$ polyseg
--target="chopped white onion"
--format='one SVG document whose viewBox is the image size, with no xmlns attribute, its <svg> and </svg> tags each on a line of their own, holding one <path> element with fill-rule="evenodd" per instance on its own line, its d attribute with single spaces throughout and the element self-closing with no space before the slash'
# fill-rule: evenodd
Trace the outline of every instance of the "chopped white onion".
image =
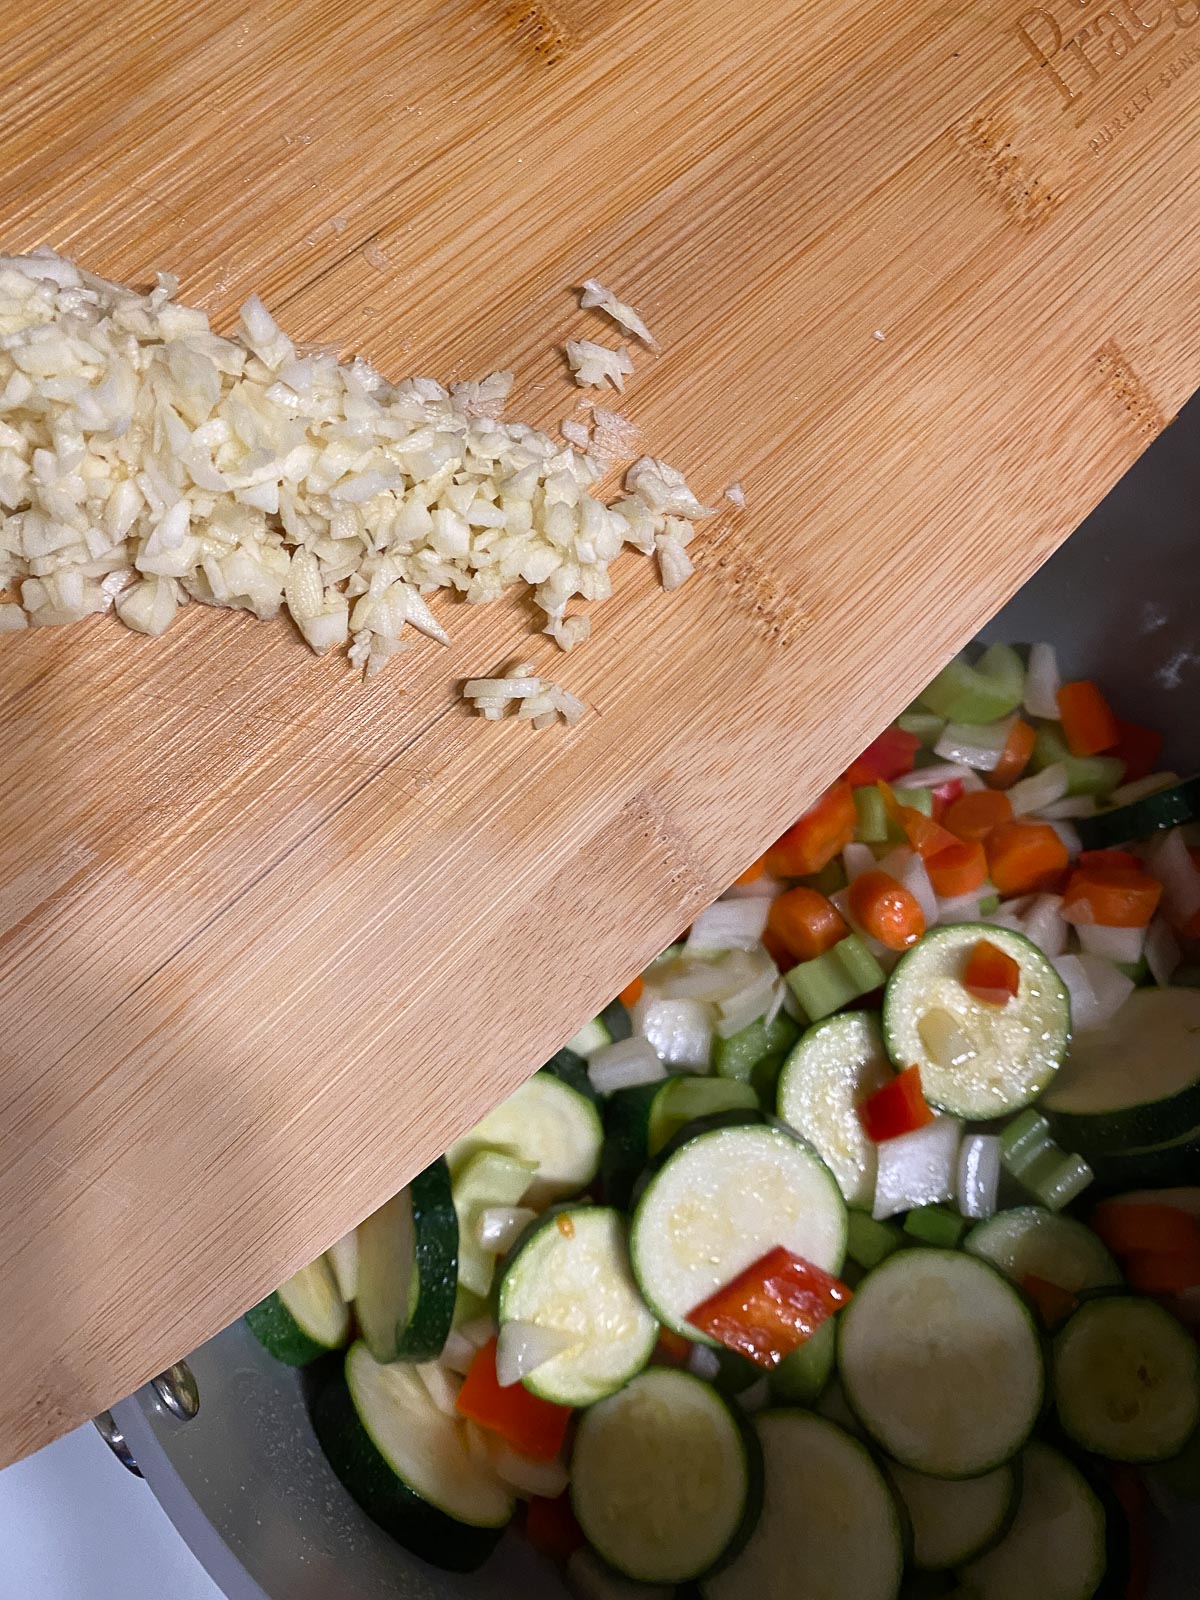
<svg viewBox="0 0 1200 1600">
<path fill-rule="evenodd" d="M 1030 648 L 1024 690 L 1024 707 L 1032 716 L 1056 721 L 1060 719 L 1057 695 L 1062 682 L 1054 646 L 1047 643 L 1035 643 Z"/>
<path fill-rule="evenodd" d="M 1006 791 L 1014 814 L 1018 816 L 1044 812 L 1046 807 L 1053 805 L 1065 797 L 1069 786 L 1069 773 L 1064 763 L 1056 762 L 1047 766 L 1039 772 L 1019 780 Z"/>
<path fill-rule="evenodd" d="M 588 1074 L 594 1089 L 600 1094 L 609 1094 L 618 1090 L 664 1079 L 667 1075 L 665 1068 L 648 1041 L 636 1035 L 603 1047 L 588 1058 Z"/>
<path fill-rule="evenodd" d="M 496 1331 L 495 1324 L 489 1316 L 483 1315 L 463 1321 L 458 1327 L 458 1332 L 476 1349 L 482 1348 L 492 1338 Z"/>
<path fill-rule="evenodd" d="M 1070 820 L 1054 819 L 1047 819 L 1047 825 L 1056 833 L 1063 845 L 1070 859 L 1074 860 L 1082 852 L 1082 842 L 1078 831 Z"/>
<path fill-rule="evenodd" d="M 744 490 L 740 482 L 734 481 L 725 488 L 723 497 L 739 509 L 746 509 L 746 500 Z"/>
<path fill-rule="evenodd" d="M 456 1403 L 460 1386 L 460 1379 L 446 1367 L 437 1361 L 417 1364 L 416 1369 L 430 1397 L 439 1411 L 448 1416 L 456 1416 Z"/>
<path fill-rule="evenodd" d="M 722 893 L 721 900 L 728 901 L 746 899 L 772 899 L 785 890 L 786 884 L 764 871 L 747 883 L 733 883 Z"/>
<path fill-rule="evenodd" d="M 739 900 L 718 900 L 698 914 L 692 925 L 685 944 L 685 953 L 692 955 L 735 949 L 751 951 L 758 947 L 767 921 L 769 902 L 761 898 Z"/>
<path fill-rule="evenodd" d="M 770 1402 L 771 1394 L 769 1380 L 764 1376 L 749 1385 L 736 1395 L 736 1403 L 744 1413 L 753 1414 L 763 1409 Z"/>
<path fill-rule="evenodd" d="M 873 1212 L 875 1220 L 882 1220 L 909 1209 L 953 1200 L 956 1193 L 958 1154 L 963 1125 L 958 1119 L 938 1115 L 933 1121 L 914 1131 L 876 1145 L 877 1173 Z"/>
<path fill-rule="evenodd" d="M 703 1073 L 709 1069 L 714 1029 L 711 1008 L 705 1003 L 691 999 L 670 999 L 645 993 L 634 1007 L 633 1022 L 636 1031 L 650 1043 L 660 1061 L 679 1071 Z"/>
<path fill-rule="evenodd" d="M 1063 899 L 1059 895 L 1044 893 L 1031 896 L 1021 914 L 1018 931 L 1022 932 L 1052 961 L 1066 951 L 1068 938 L 1068 929 L 1063 914 Z"/>
<path fill-rule="evenodd" d="M 496 1357 L 497 1382 L 502 1387 L 511 1387 L 548 1362 L 578 1343 L 576 1336 L 563 1330 L 528 1322 L 508 1321 L 500 1327 L 497 1340 Z"/>
<path fill-rule="evenodd" d="M 764 960 L 762 969 L 741 991 L 717 1003 L 718 1018 L 715 1031 L 722 1038 L 729 1039 L 763 1016 L 774 1001 L 778 983 L 778 974 L 773 961 L 763 952 Z"/>
<path fill-rule="evenodd" d="M 608 381 L 621 393 L 624 389 L 624 377 L 633 373 L 634 365 L 624 344 L 615 350 L 589 340 L 567 340 L 565 347 L 566 356 L 577 383 L 582 386 L 602 387 Z"/>
<path fill-rule="evenodd" d="M 763 971 L 769 958 L 760 946 L 755 952 L 729 949 L 714 959 L 684 954 L 677 960 L 663 965 L 654 975 L 654 991 L 663 998 L 721 1002 L 739 993 Z"/>
<path fill-rule="evenodd" d="M 866 872 L 875 870 L 878 864 L 876 856 L 868 844 L 852 841 L 845 846 L 842 855 L 843 866 L 848 884 L 852 883 Z"/>
<path fill-rule="evenodd" d="M 988 891 L 982 889 L 962 895 L 950 897 L 938 897 L 938 923 L 944 925 L 963 922 L 975 922 L 980 920 L 980 906 L 982 895 Z"/>
<path fill-rule="evenodd" d="M 896 790 L 914 788 L 935 788 L 957 780 L 963 784 L 964 792 L 976 791 L 984 787 L 983 781 L 971 767 L 952 761 L 945 761 L 916 769 L 895 779 L 892 786 Z"/>
<path fill-rule="evenodd" d="M 957 1190 L 959 1210 L 964 1217 L 975 1219 L 987 1218 L 995 1214 L 1001 1170 L 1000 1145 L 999 1137 L 994 1135 L 970 1134 L 963 1139 L 959 1156 Z"/>
<path fill-rule="evenodd" d="M 772 1026 L 786 1002 L 788 987 L 783 977 L 778 977 L 773 990 L 771 1001 L 763 1018 L 764 1026 L 768 1028 Z"/>
<path fill-rule="evenodd" d="M 998 722 L 983 725 L 948 723 L 934 746 L 935 753 L 948 761 L 964 765 L 978 772 L 991 772 L 997 767 L 1015 719 L 1011 717 Z"/>
<path fill-rule="evenodd" d="M 465 1376 L 474 1361 L 478 1347 L 465 1337 L 460 1328 L 452 1328 L 448 1334 L 439 1359 L 442 1365 L 461 1376 Z"/>
<path fill-rule="evenodd" d="M 488 1433 L 488 1448 L 491 1467 L 498 1478 L 521 1495 L 553 1499 L 564 1493 L 569 1484 L 569 1475 L 561 1460 L 535 1460 L 519 1454 L 498 1434 Z"/>
<path fill-rule="evenodd" d="M 1165 918 L 1157 914 L 1152 919 L 1145 936 L 1144 953 L 1151 976 L 1158 987 L 1167 987 L 1182 959 L 1181 948 Z"/>
<path fill-rule="evenodd" d="M 1179 775 L 1171 770 L 1151 774 L 1114 789 L 1110 797 L 1110 804 L 1115 807 L 1120 807 L 1134 803 L 1164 789 L 1177 786 L 1181 781 Z"/>
<path fill-rule="evenodd" d="M 1187 925 L 1200 909 L 1200 870 L 1192 860 L 1182 828 L 1176 828 L 1157 835 L 1146 851 L 1147 870 L 1163 884 L 1161 908 L 1173 922 Z"/>
<path fill-rule="evenodd" d="M 901 848 L 890 852 L 878 864 L 878 868 L 892 877 L 916 899 L 920 907 L 927 926 L 933 926 L 938 920 L 938 901 L 923 860 L 916 850 Z"/>
<path fill-rule="evenodd" d="M 1096 815 L 1097 807 L 1095 798 L 1092 794 L 1066 797 L 1042 808 L 1041 814 L 1044 820 L 1072 820 Z"/>
<path fill-rule="evenodd" d="M 528 1225 L 536 1219 L 537 1213 L 528 1207 L 512 1206 L 491 1206 L 480 1209 L 476 1225 L 476 1239 L 481 1248 L 491 1253 L 500 1254 L 506 1252 Z"/>
<path fill-rule="evenodd" d="M 462 691 L 465 698 L 503 701 L 520 699 L 539 693 L 542 688 L 542 680 L 536 676 L 511 678 L 482 678 L 467 680 Z"/>
<path fill-rule="evenodd" d="M 1054 965 L 1068 991 L 1070 1001 L 1072 1031 L 1077 1034 L 1106 1026 L 1136 986 L 1109 961 L 1101 957 L 1085 953 L 1079 955 L 1067 954 L 1054 958 Z"/>
<path fill-rule="evenodd" d="M 720 1374 L 721 1368 L 717 1352 L 708 1346 L 694 1343 L 689 1353 L 687 1365 L 690 1373 L 704 1381 L 714 1382 Z"/>
<path fill-rule="evenodd" d="M 1078 923 L 1076 930 L 1083 951 L 1120 964 L 1133 964 L 1139 961 L 1143 953 L 1146 935 L 1145 929 L 1136 927 L 1116 927 Z"/>
</svg>

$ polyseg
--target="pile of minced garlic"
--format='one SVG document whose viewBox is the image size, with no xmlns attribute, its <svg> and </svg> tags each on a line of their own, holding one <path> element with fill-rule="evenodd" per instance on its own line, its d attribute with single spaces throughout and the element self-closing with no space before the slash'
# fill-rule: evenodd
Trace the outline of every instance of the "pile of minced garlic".
<svg viewBox="0 0 1200 1600">
<path fill-rule="evenodd" d="M 608 506 L 593 492 L 608 462 L 502 415 L 511 373 L 446 387 L 426 377 L 391 384 L 361 358 L 342 364 L 325 350 L 297 348 L 255 296 L 245 304 L 234 336 L 215 335 L 204 312 L 175 303 L 176 280 L 161 274 L 149 295 L 97 278 L 47 249 L 22 257 L 0 257 L 0 597 L 0 631 L 71 622 L 111 608 L 130 629 L 158 636 L 188 601 L 244 609 L 265 620 L 286 609 L 313 651 L 347 647 L 350 661 L 371 675 L 406 644 L 404 628 L 447 642 L 427 600 L 438 589 L 455 589 L 471 602 L 490 602 L 515 583 L 530 584 L 550 634 L 565 650 L 587 638 L 588 617 L 567 612 L 572 600 L 601 601 L 611 593 L 609 566 L 625 544 L 659 560 L 664 587 L 675 587 L 693 570 L 686 549 L 695 520 L 710 515 L 675 469 L 646 455 L 628 467 L 624 496 Z"/>
</svg>

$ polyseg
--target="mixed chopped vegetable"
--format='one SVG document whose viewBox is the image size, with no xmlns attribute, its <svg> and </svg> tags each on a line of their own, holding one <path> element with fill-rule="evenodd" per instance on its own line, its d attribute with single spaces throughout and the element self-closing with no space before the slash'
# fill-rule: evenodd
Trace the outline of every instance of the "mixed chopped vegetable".
<svg viewBox="0 0 1200 1600">
<path fill-rule="evenodd" d="M 968 1600 L 1137 1600 L 1145 1584 L 1145 1472 L 1197 1445 L 1200 1395 L 1200 873 L 1200 780 L 1157 770 L 1161 738 L 1118 717 L 1095 682 L 1062 683 L 1051 646 L 1001 647 L 953 662 L 735 884 L 543 1068 L 387 1205 L 249 1314 L 251 1329 L 281 1361 L 328 1364 L 313 1420 L 332 1467 L 365 1511 L 420 1556 L 451 1569 L 478 1566 L 511 1521 L 589 1597 L 699 1585 L 709 1600 L 889 1600 L 927 1587 Z"/>
</svg>

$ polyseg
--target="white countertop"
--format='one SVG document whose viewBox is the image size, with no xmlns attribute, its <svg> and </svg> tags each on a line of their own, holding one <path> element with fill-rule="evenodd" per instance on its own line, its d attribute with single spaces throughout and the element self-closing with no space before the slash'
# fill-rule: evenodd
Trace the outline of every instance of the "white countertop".
<svg viewBox="0 0 1200 1600">
<path fill-rule="evenodd" d="M 221 1594 L 186 1547 L 145 1484 L 122 1467 L 90 1424 L 0 1473 L 0 1597 L 24 1600 L 224 1600 Z"/>
</svg>

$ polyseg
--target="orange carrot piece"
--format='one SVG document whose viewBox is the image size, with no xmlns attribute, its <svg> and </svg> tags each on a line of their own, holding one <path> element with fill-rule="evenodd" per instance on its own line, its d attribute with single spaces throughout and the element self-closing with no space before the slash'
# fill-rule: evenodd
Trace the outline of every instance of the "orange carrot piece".
<svg viewBox="0 0 1200 1600">
<path fill-rule="evenodd" d="M 796 886 L 777 897 L 772 903 L 768 915 L 767 928 L 791 955 L 794 963 L 815 959 L 848 935 L 849 930 L 841 914 L 828 898 L 814 889 L 804 886 Z"/>
<path fill-rule="evenodd" d="M 990 877 L 1001 896 L 1015 896 L 1053 887 L 1069 861 L 1068 852 L 1055 830 L 1046 823 L 1014 822 L 1000 825 L 989 835 L 985 845 Z"/>
<path fill-rule="evenodd" d="M 1012 804 L 1005 793 L 986 790 L 965 793 L 948 807 L 942 820 L 945 827 L 961 840 L 985 840 L 998 827 L 1013 820 Z"/>
<path fill-rule="evenodd" d="M 1064 893 L 1062 912 L 1064 919 L 1075 924 L 1123 928 L 1142 928 L 1148 925 L 1156 910 L 1162 893 L 1162 884 L 1142 869 L 1139 862 L 1137 869 L 1096 864 L 1076 868 L 1071 874 Z"/>
<path fill-rule="evenodd" d="M 1079 757 L 1088 757 L 1110 749 L 1118 744 L 1121 736 L 1117 720 L 1098 685 L 1093 680 L 1080 680 L 1062 685 L 1057 696 L 1063 732 L 1072 755 Z"/>
<path fill-rule="evenodd" d="M 1093 1210 L 1090 1220 L 1093 1230 L 1112 1253 L 1120 1257 L 1136 1252 L 1163 1253 L 1190 1252 L 1200 1244 L 1200 1220 L 1181 1208 L 1158 1202 L 1110 1200 L 1099 1203 Z"/>
<path fill-rule="evenodd" d="M 765 855 L 754 861 L 743 873 L 734 880 L 735 885 L 746 885 L 754 882 L 763 876 L 766 870 Z"/>
<path fill-rule="evenodd" d="M 659 1330 L 658 1339 L 651 1359 L 654 1364 L 676 1367 L 687 1367 L 694 1347 L 693 1342 L 669 1329 L 664 1327 Z"/>
<path fill-rule="evenodd" d="M 1078 1303 L 1076 1296 L 1052 1282 L 1034 1274 L 1025 1274 L 1020 1281 L 1020 1286 L 1033 1305 L 1043 1326 L 1050 1331 L 1055 1330 L 1074 1310 Z"/>
<path fill-rule="evenodd" d="M 525 1536 L 534 1549 L 560 1564 L 566 1563 L 573 1554 L 586 1545 L 586 1538 L 573 1513 L 569 1491 L 553 1499 L 537 1496 L 531 1497 L 526 1507 L 523 1527 Z"/>
<path fill-rule="evenodd" d="M 766 870 L 780 877 L 802 877 L 816 874 L 853 839 L 857 818 L 851 786 L 839 780 L 771 846 L 764 856 Z"/>
<path fill-rule="evenodd" d="M 996 767 L 986 777 L 986 781 L 995 789 L 1006 789 L 1021 777 L 1033 753 L 1036 740 L 1035 729 L 1021 718 L 1017 718 L 1014 722 Z"/>
<path fill-rule="evenodd" d="M 955 835 L 944 826 L 913 807 L 901 805 L 899 809 L 899 821 L 912 848 L 926 861 L 941 850 L 958 842 Z"/>
<path fill-rule="evenodd" d="M 971 893 L 983 886 L 987 876 L 987 862 L 983 844 L 978 840 L 956 840 L 930 857 L 925 864 L 934 892 L 940 897 L 950 898 Z"/>
<path fill-rule="evenodd" d="M 642 976 L 634 977 L 620 992 L 618 997 L 623 1005 L 630 1008 L 636 1004 L 642 995 L 644 987 Z"/>
<path fill-rule="evenodd" d="M 861 874 L 849 887 L 849 904 L 852 916 L 862 930 L 892 950 L 904 950 L 916 943 L 926 930 L 925 917 L 915 896 L 895 879 L 885 872 L 874 870 Z"/>
</svg>

